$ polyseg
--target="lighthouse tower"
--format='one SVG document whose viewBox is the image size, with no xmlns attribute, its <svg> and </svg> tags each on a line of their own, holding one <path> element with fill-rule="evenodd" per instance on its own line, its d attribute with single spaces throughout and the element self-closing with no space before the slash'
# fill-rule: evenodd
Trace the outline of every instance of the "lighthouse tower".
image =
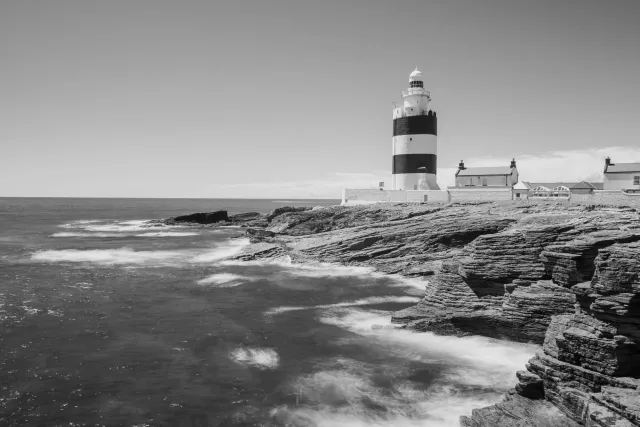
<svg viewBox="0 0 640 427">
<path fill-rule="evenodd" d="M 393 128 L 392 151 L 393 155 L 392 174 L 392 186 L 394 190 L 440 190 L 436 180 L 437 156 L 437 114 L 428 108 L 431 100 L 429 91 L 425 90 L 421 71 L 416 68 L 410 75 L 408 89 L 402 92 L 403 100 L 403 106 L 393 109 Z"/>
</svg>

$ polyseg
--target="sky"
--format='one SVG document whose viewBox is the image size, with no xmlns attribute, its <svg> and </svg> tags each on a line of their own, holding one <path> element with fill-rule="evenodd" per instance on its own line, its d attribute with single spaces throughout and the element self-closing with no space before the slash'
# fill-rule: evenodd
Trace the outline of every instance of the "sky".
<svg viewBox="0 0 640 427">
<path fill-rule="evenodd" d="M 408 74 L 418 65 L 438 116 L 438 181 L 450 185 L 459 160 L 468 166 L 507 165 L 512 157 L 517 160 L 521 180 L 534 182 L 600 180 L 606 155 L 614 162 L 640 160 L 640 1 L 634 0 L 387 0 L 235 0 L 231 1 L 153 0 L 1 0 L 0 5 L 0 196 L 67 197 L 144 197 L 341 198 L 341 187 L 362 188 L 382 180 L 390 187 L 392 108 L 408 85 Z"/>
</svg>

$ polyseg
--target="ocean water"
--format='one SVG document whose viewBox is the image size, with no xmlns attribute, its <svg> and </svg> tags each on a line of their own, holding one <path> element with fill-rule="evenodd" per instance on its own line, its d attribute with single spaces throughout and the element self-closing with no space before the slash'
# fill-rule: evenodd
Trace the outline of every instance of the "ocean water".
<svg viewBox="0 0 640 427">
<path fill-rule="evenodd" d="M 499 342 L 480 337 L 454 338 L 371 327 L 389 324 L 391 313 L 416 303 L 423 293 L 424 282 L 383 276 L 364 268 L 293 264 L 288 260 L 243 263 L 225 260 L 248 244 L 240 228 L 145 227 L 145 220 L 195 212 L 227 209 L 232 213 L 253 211 L 266 212 L 278 206 L 333 204 L 339 201 L 115 199 L 7 199 L 0 199 L 0 426 L 394 426 L 457 426 L 459 415 L 469 415 L 472 408 L 494 404 L 515 381 L 515 374 L 536 351 L 536 346 Z"/>
</svg>

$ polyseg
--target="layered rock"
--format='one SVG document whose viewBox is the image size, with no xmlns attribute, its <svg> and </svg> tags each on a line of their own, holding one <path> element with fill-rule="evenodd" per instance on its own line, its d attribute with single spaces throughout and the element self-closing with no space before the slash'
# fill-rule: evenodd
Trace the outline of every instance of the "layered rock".
<svg viewBox="0 0 640 427">
<path fill-rule="evenodd" d="M 288 256 L 295 260 L 331 262 L 372 267 L 379 271 L 412 277 L 425 282 L 424 298 L 415 306 L 396 313 L 392 321 L 411 329 L 458 335 L 476 334 L 542 344 L 542 349 L 517 376 L 519 382 L 503 403 L 474 411 L 472 416 L 461 420 L 463 426 L 639 426 L 640 326 L 640 218 L 634 210 L 621 208 L 480 203 L 454 204 L 444 205 L 379 205 L 360 207 L 332 207 L 308 209 L 283 209 L 260 219 L 267 222 L 266 230 L 249 229 L 248 234 L 255 245 L 239 259 L 255 259 Z"/>
<path fill-rule="evenodd" d="M 527 370 L 542 381 L 544 397 L 572 419 L 588 426 L 640 426 L 640 243 L 628 243 L 630 236 L 624 236 L 625 243 L 619 240 L 611 246 L 599 249 L 593 260 L 593 279 L 589 282 L 581 283 L 571 287 L 577 296 L 578 306 L 574 314 L 554 317 L 547 332 L 542 351 L 527 364 Z"/>
</svg>

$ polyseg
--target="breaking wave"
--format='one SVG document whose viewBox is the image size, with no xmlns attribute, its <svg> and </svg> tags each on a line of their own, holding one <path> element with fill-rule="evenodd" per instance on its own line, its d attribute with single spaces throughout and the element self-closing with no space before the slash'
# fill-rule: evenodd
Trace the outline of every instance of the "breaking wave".
<svg viewBox="0 0 640 427">
<path fill-rule="evenodd" d="M 309 306 L 286 306 L 273 308 L 265 312 L 266 315 L 272 315 L 292 311 L 314 309 L 331 309 L 345 307 L 360 306 L 373 305 L 385 303 L 415 303 L 420 302 L 421 298 L 409 296 L 402 296 L 382 297 L 378 296 L 376 297 L 369 297 L 356 300 L 332 304 Z"/>
<path fill-rule="evenodd" d="M 132 233 L 100 232 L 61 232 L 52 234 L 52 237 L 78 237 L 82 238 L 105 237 L 117 238 L 138 237 L 182 237 L 198 235 L 198 232 L 175 232 L 167 231 L 165 232 L 149 232 L 138 234 Z"/>
<path fill-rule="evenodd" d="M 252 366 L 262 369 L 274 369 L 278 367 L 279 361 L 279 356 L 274 350 L 266 348 L 238 348 L 231 352 L 230 355 L 231 359 L 240 364 Z"/>
<path fill-rule="evenodd" d="M 208 263 L 223 259 L 238 253 L 249 243 L 248 239 L 234 239 L 220 244 L 212 249 L 196 250 L 177 250 L 173 251 L 167 250 L 150 251 L 148 250 L 136 251 L 130 248 L 81 250 L 77 249 L 53 250 L 47 250 L 33 253 L 31 259 L 35 261 L 48 262 L 67 262 L 90 263 L 102 265 L 116 265 L 143 264 L 149 266 L 182 264 L 189 263 Z"/>
<path fill-rule="evenodd" d="M 356 277 L 360 278 L 365 276 L 377 279 L 382 279 L 389 280 L 392 286 L 410 288 L 415 291 L 424 291 L 427 282 L 420 279 L 408 278 L 397 275 L 390 275 L 377 272 L 372 267 L 352 266 L 345 266 L 337 264 L 325 263 L 304 263 L 306 264 L 293 263 L 290 257 L 286 256 L 280 258 L 250 261 L 230 260 L 222 262 L 222 265 L 233 266 L 276 266 L 281 268 L 281 272 L 290 276 L 310 278 L 329 278 Z"/>
<path fill-rule="evenodd" d="M 248 277 L 230 273 L 217 273 L 219 274 L 214 274 L 207 277 L 196 282 L 198 283 L 196 284 L 205 285 L 213 284 L 220 285 L 223 287 L 228 287 L 237 286 L 241 284 L 245 281 L 249 281 L 253 279 Z"/>
<path fill-rule="evenodd" d="M 282 405 L 273 409 L 271 415 L 280 422 L 294 426 L 314 425 L 320 427 L 340 425 L 351 427 L 379 426 L 398 427 L 412 426 L 448 427 L 459 426 L 459 415 L 470 415 L 472 409 L 491 405 L 497 402 L 515 380 L 515 374 L 540 347 L 532 345 L 504 342 L 481 337 L 456 337 L 438 336 L 431 333 L 417 333 L 396 329 L 374 329 L 373 325 L 389 325 L 391 312 L 382 311 L 365 311 L 359 308 L 334 306 L 325 311 L 320 318 L 321 322 L 338 326 L 357 334 L 355 338 L 343 337 L 342 342 L 348 345 L 355 340 L 371 347 L 371 352 L 381 349 L 387 354 L 395 355 L 395 359 L 373 363 L 343 358 L 325 364 L 319 372 L 298 378 L 289 384 L 292 393 L 296 394 L 303 405 L 292 407 Z M 439 372 L 422 381 L 413 378 L 416 363 L 427 367 L 424 372 Z"/>
</svg>

